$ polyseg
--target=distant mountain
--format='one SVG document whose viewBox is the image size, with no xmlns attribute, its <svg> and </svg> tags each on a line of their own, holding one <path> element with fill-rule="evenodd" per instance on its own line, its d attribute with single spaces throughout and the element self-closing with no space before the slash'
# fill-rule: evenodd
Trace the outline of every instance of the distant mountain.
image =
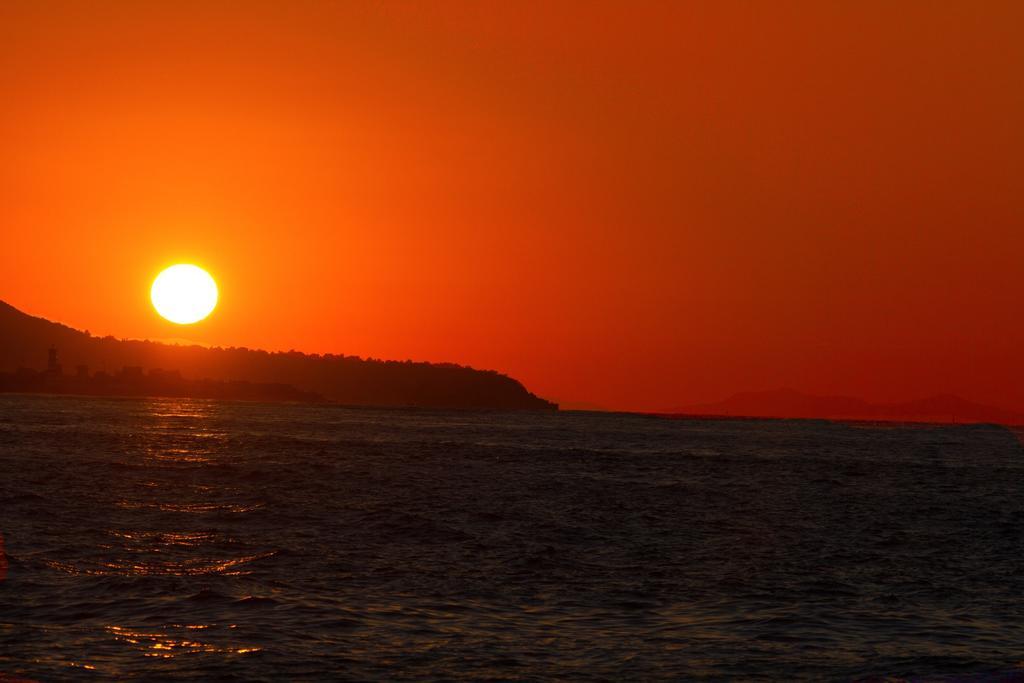
<svg viewBox="0 0 1024 683">
<path fill-rule="evenodd" d="M 677 412 L 685 414 L 748 417 L 808 418 L 935 422 L 961 422 L 1024 425 L 1024 416 L 999 408 L 972 402 L 954 395 L 940 395 L 908 402 L 889 404 L 873 404 L 861 399 L 843 396 L 819 396 L 806 394 L 790 389 L 739 393 L 722 402 L 690 406 Z"/>
<path fill-rule="evenodd" d="M 306 354 L 294 351 L 274 353 L 244 348 L 210 348 L 98 337 L 41 318 L 30 316 L 0 300 L 0 371 L 13 372 L 23 367 L 41 370 L 47 366 L 47 348 L 55 347 L 66 372 L 77 371 L 78 366 L 88 366 L 87 372 L 117 373 L 126 366 L 180 373 L 186 379 L 290 385 L 301 391 L 318 393 L 327 399 L 349 405 L 376 406 L 401 406 L 462 409 L 543 410 L 557 409 L 557 405 L 529 393 L 520 382 L 499 373 L 451 364 L 365 359 L 353 356 Z"/>
</svg>

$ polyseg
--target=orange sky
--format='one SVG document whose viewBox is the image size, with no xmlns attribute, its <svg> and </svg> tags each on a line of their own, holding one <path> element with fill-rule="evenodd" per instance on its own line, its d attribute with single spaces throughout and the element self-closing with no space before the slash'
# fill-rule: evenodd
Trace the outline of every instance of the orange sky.
<svg viewBox="0 0 1024 683">
<path fill-rule="evenodd" d="M 0 298 L 28 312 L 115 337 L 188 338 L 215 344 L 458 362 L 510 373 L 543 397 L 623 409 L 669 409 L 749 390 L 791 386 L 810 392 L 851 394 L 878 401 L 910 399 L 941 391 L 1024 410 L 1024 4 L 1017 2 L 596 2 L 562 3 L 62 2 L 4 0 L 0 13 Z M 222 304 L 207 322 L 181 329 L 159 319 L 148 304 L 148 285 L 161 268 L 179 260 L 205 265 L 219 281 Z"/>
</svg>

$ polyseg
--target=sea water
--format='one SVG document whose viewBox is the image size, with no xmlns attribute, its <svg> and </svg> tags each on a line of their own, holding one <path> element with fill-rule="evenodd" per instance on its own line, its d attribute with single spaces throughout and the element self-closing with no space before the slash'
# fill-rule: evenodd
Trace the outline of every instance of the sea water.
<svg viewBox="0 0 1024 683">
<path fill-rule="evenodd" d="M 389 679 L 844 679 L 1013 672 L 1024 659 L 1024 456 L 1017 433 L 998 427 L 841 424 L 819 421 L 708 421 L 597 413 L 471 413 L 161 399 L 133 400 L 0 395 L 0 525 L 8 566 L 0 582 L 0 672 L 39 680 L 182 679 L 229 680 Z"/>
</svg>

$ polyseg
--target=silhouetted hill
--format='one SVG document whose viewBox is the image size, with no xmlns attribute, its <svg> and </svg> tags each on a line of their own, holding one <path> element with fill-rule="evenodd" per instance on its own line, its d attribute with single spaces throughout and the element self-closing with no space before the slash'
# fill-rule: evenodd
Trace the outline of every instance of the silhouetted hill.
<svg viewBox="0 0 1024 683">
<path fill-rule="evenodd" d="M 953 395 L 941 395 L 913 401 L 893 404 L 873 404 L 860 399 L 842 396 L 818 396 L 806 394 L 790 389 L 772 391 L 739 393 L 722 402 L 688 407 L 678 412 L 689 414 L 746 417 L 811 418 L 838 419 L 937 422 L 978 422 L 1019 425 L 1024 423 L 1024 416 L 999 408 L 975 403 Z"/>
<path fill-rule="evenodd" d="M 274 353 L 244 348 L 211 348 L 163 344 L 156 342 L 95 337 L 60 324 L 27 315 L 0 300 L 0 371 L 14 371 L 21 367 L 39 369 L 46 367 L 48 347 L 58 348 L 62 365 L 70 370 L 84 364 L 92 371 L 116 372 L 127 366 L 180 372 L 183 378 L 291 385 L 302 391 L 315 393 L 342 404 L 376 406 L 408 406 L 468 409 L 558 409 L 556 405 L 531 394 L 516 380 L 493 371 L 482 371 L 457 365 L 404 361 L 387 361 L 329 354 L 321 355 L 296 352 Z"/>
</svg>

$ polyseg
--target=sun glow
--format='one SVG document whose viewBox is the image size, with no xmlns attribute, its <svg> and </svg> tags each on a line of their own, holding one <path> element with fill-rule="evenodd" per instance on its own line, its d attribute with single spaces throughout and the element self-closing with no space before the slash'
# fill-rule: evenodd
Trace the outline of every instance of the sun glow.
<svg viewBox="0 0 1024 683">
<path fill-rule="evenodd" d="M 218 288 L 212 277 L 203 269 L 191 264 L 177 264 L 162 271 L 154 281 L 151 290 L 151 299 L 154 307 L 161 316 L 170 321 L 179 324 L 191 324 L 206 318 L 216 306 L 218 298 Z"/>
</svg>

